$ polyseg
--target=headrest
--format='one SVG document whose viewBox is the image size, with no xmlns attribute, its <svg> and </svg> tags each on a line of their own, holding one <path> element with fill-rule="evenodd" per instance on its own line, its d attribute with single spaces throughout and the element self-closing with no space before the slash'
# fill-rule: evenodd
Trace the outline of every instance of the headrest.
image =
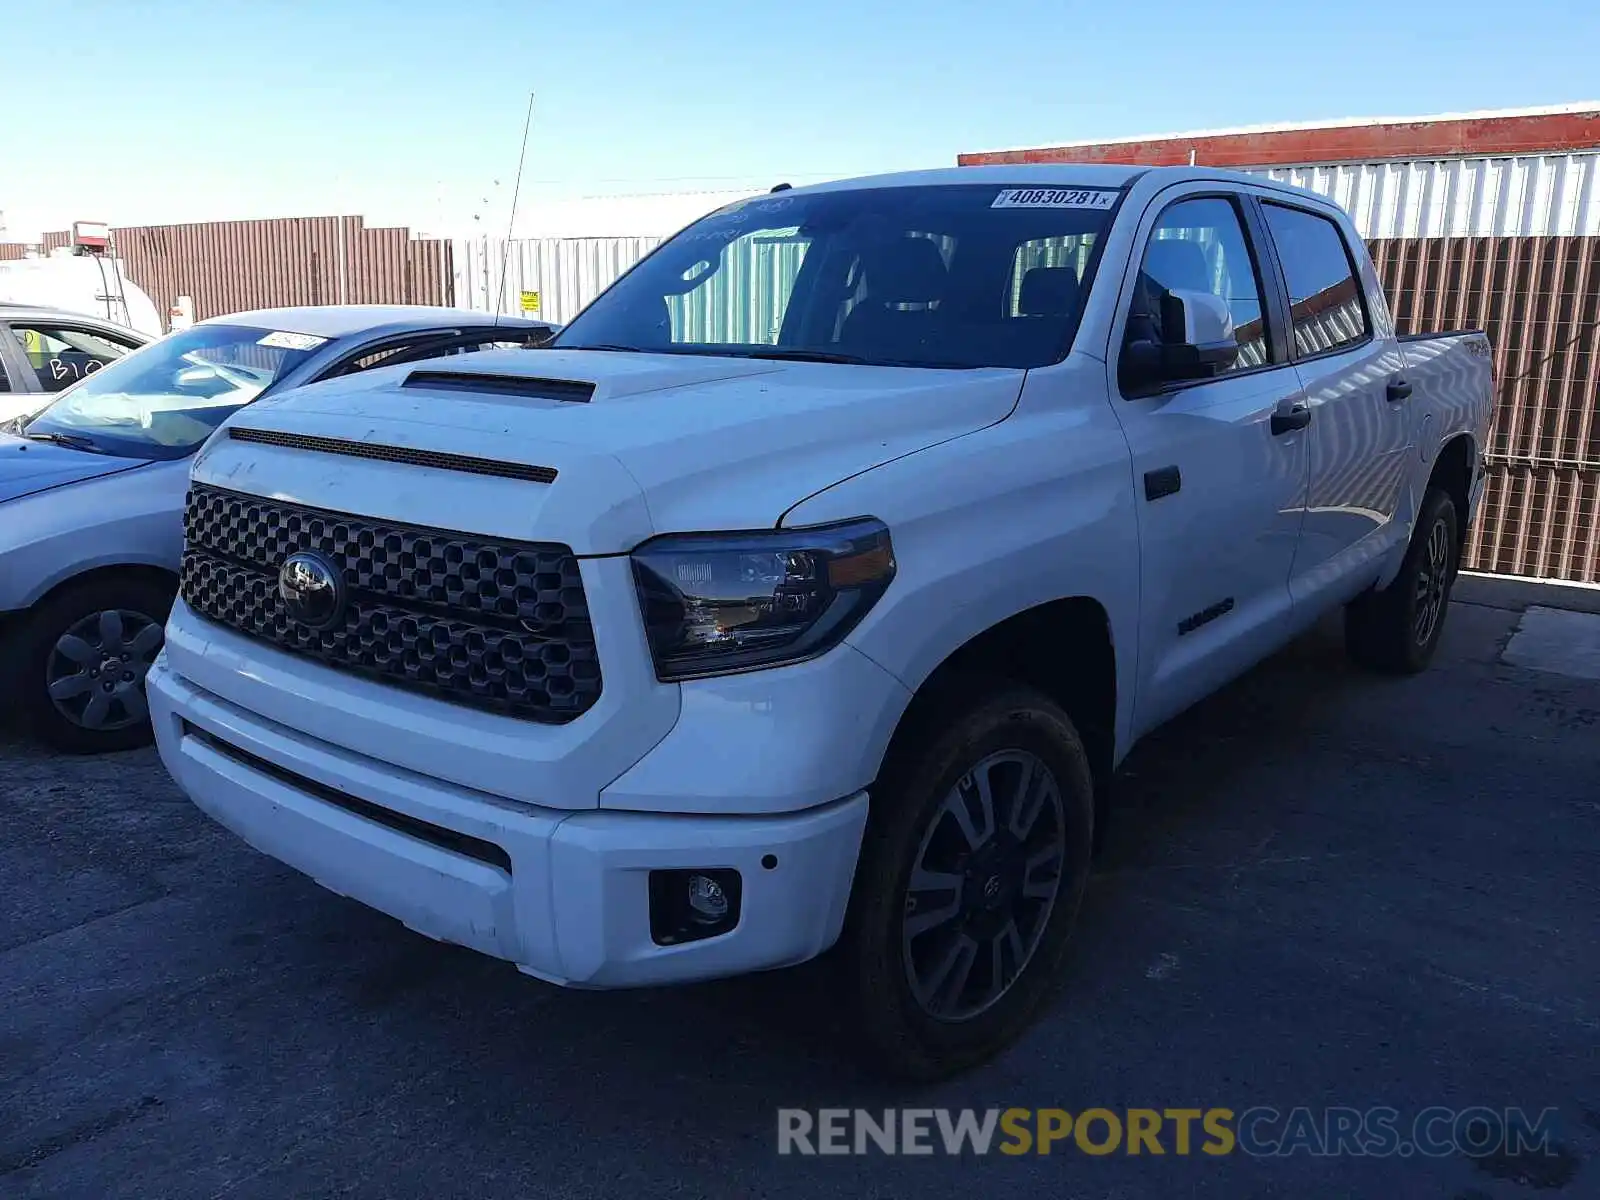
<svg viewBox="0 0 1600 1200">
<path fill-rule="evenodd" d="M 930 303 L 943 298 L 947 283 L 947 270 L 937 245 L 930 239 L 918 237 L 903 237 L 871 245 L 861 254 L 868 299 L 880 303 L 892 304 L 911 303 Z"/>
<path fill-rule="evenodd" d="M 1076 270 L 1071 267 L 1035 267 L 1024 273 L 1019 294 L 1019 312 L 1024 315 L 1058 317 L 1070 316 L 1075 310 L 1080 292 L 1080 283 Z"/>
<path fill-rule="evenodd" d="M 1206 292 L 1213 290 L 1213 281 L 1211 268 L 1200 245 L 1192 241 L 1172 238 L 1155 240 L 1149 243 L 1144 266 L 1145 273 L 1166 290 L 1190 290 Z"/>
</svg>

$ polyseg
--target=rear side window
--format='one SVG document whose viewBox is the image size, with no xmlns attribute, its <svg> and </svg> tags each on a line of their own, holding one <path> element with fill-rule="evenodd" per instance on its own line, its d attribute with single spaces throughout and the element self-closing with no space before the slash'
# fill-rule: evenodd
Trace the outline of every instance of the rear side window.
<svg viewBox="0 0 1600 1200">
<path fill-rule="evenodd" d="M 20 326 L 13 326 L 13 332 L 30 367 L 36 375 L 40 391 L 58 392 L 128 353 L 132 345 L 84 330 L 62 327 Z"/>
<path fill-rule="evenodd" d="M 1331 219 L 1302 210 L 1265 202 L 1262 209 L 1283 269 L 1290 297 L 1293 334 L 1297 355 L 1304 357 L 1336 351 L 1365 341 L 1371 331 L 1352 257 L 1339 226 Z"/>
</svg>

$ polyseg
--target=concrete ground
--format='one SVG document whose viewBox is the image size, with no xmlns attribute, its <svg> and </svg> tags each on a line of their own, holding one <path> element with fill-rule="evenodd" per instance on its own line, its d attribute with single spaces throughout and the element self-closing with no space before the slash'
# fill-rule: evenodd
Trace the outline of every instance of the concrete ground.
<svg viewBox="0 0 1600 1200">
<path fill-rule="evenodd" d="M 1415 680 L 1372 680 L 1345 667 L 1336 630 L 1312 636 L 1138 748 L 1119 789 L 1123 808 L 1086 903 L 1071 969 L 1058 1001 L 1016 1050 L 970 1078 L 914 1092 L 869 1081 L 838 1050 L 839 1023 L 825 973 L 816 968 L 663 993 L 577 994 L 537 984 L 488 959 L 429 942 L 252 852 L 190 807 L 150 753 L 68 762 L 8 744 L 0 755 L 0 1195 L 22 1198 L 361 1197 L 969 1197 L 1344 1197 L 1460 1200 L 1600 1196 L 1600 683 L 1502 662 L 1521 616 L 1490 598 L 1453 607 L 1437 667 Z M 1090 1157 L 1064 1146 L 1048 1157 L 778 1158 L 775 1131 L 779 1106 L 1278 1107 L 1385 1104 L 1412 1115 L 1430 1105 L 1559 1110 L 1549 1154 L 1522 1158 Z"/>
</svg>

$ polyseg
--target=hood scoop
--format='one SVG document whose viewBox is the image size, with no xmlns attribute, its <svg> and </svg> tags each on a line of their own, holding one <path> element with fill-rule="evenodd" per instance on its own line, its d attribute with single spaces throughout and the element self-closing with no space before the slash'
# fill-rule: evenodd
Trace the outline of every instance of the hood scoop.
<svg viewBox="0 0 1600 1200">
<path fill-rule="evenodd" d="M 228 426 L 230 440 L 379 461 L 427 467 L 483 476 L 513 479 L 544 484 L 553 483 L 559 474 L 555 468 L 505 461 L 455 453 L 376 444 L 343 439 L 234 426 Z"/>
<path fill-rule="evenodd" d="M 595 393 L 595 383 L 558 379 L 534 378 L 514 375 L 435 370 L 413 370 L 404 380 L 401 387 L 495 395 L 573 403 L 588 403 Z"/>
</svg>

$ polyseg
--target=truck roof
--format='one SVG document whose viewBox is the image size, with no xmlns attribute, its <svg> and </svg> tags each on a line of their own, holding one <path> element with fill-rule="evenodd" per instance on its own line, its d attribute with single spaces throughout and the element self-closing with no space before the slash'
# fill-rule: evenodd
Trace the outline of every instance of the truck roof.
<svg viewBox="0 0 1600 1200">
<path fill-rule="evenodd" d="M 1121 188 L 1148 174 L 1160 175 L 1168 184 L 1193 180 L 1226 181 L 1268 188 L 1315 199 L 1323 204 L 1329 203 L 1324 196 L 1262 176 L 1218 167 L 1198 166 L 1147 166 L 1068 162 L 985 165 L 940 168 L 875 175 L 795 187 L 793 194 L 873 188 L 982 184 Z"/>
<path fill-rule="evenodd" d="M 216 325 L 246 325 L 335 339 L 357 333 L 403 333 L 408 331 L 461 325 L 476 327 L 496 324 L 511 331 L 531 331 L 551 327 L 549 322 L 502 315 L 496 322 L 493 314 L 480 311 L 424 305 L 325 305 L 259 309 L 209 318 L 195 324 Z"/>
</svg>

